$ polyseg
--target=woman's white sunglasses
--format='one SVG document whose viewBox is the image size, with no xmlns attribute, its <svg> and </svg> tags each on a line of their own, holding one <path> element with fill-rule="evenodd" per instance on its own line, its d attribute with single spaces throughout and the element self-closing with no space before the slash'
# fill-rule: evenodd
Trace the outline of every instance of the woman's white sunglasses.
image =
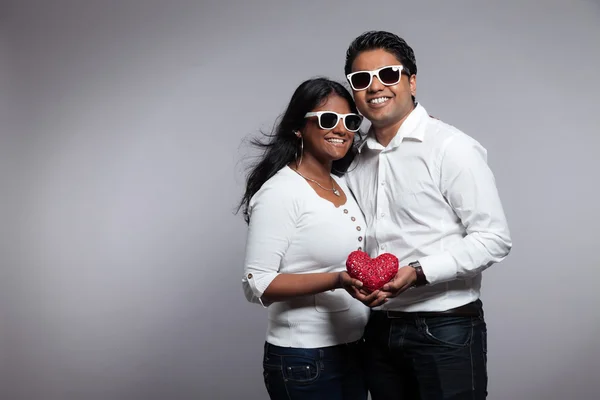
<svg viewBox="0 0 600 400">
<path fill-rule="evenodd" d="M 340 119 L 342 119 L 344 126 L 348 131 L 353 132 L 357 132 L 360 128 L 363 118 L 362 116 L 354 113 L 344 114 L 339 114 L 335 112 L 329 111 L 321 111 L 317 112 L 309 112 L 305 114 L 305 118 L 317 116 L 318 118 L 318 123 L 320 128 L 326 130 L 330 130 L 334 128 L 338 124 Z"/>
<path fill-rule="evenodd" d="M 368 71 L 358 71 L 348 74 L 347 78 L 353 90 L 358 91 L 367 89 L 372 83 L 373 76 L 377 76 L 379 80 L 383 85 L 390 86 L 397 84 L 400 80 L 403 71 L 409 75 L 409 71 L 402 65 L 393 65 L 389 66 L 386 66 L 376 70 Z"/>
</svg>

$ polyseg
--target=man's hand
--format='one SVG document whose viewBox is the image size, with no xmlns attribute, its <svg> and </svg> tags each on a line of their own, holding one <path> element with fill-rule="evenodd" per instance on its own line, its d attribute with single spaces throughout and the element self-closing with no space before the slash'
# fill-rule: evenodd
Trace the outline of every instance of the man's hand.
<svg viewBox="0 0 600 400">
<path fill-rule="evenodd" d="M 339 278 L 341 286 L 354 298 L 360 301 L 368 307 L 375 307 L 383 304 L 386 300 L 386 296 L 382 292 L 378 290 L 370 292 L 363 288 L 362 282 L 353 278 L 346 272 L 342 271 Z"/>
<path fill-rule="evenodd" d="M 396 297 L 401 293 L 410 288 L 414 285 L 417 279 L 417 275 L 415 269 L 410 266 L 404 266 L 399 269 L 395 277 L 389 282 L 384 285 L 381 290 L 385 297 L 390 298 Z"/>
</svg>

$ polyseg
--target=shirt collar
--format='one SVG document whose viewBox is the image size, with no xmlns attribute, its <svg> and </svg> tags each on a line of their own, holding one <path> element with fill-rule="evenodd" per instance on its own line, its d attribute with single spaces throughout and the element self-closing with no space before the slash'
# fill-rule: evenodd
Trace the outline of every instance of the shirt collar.
<svg viewBox="0 0 600 400">
<path fill-rule="evenodd" d="M 424 140 L 425 131 L 423 122 L 430 117 L 424 107 L 418 103 L 408 116 L 401 126 L 392 140 L 387 147 L 382 146 L 377 140 L 371 128 L 370 128 L 366 139 L 359 147 L 358 151 L 361 152 L 364 146 L 367 146 L 369 149 L 376 150 L 392 149 L 400 145 L 400 144 L 406 137 L 421 142 Z"/>
</svg>

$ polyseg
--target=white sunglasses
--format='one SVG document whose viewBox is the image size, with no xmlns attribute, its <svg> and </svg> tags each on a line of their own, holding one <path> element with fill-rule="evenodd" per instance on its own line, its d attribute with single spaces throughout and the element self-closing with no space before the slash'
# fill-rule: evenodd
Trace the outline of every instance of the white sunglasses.
<svg viewBox="0 0 600 400">
<path fill-rule="evenodd" d="M 373 76 L 377 76 L 379 80 L 383 85 L 390 86 L 397 84 L 400 80 L 404 70 L 409 75 L 409 70 L 402 65 L 393 65 L 389 66 L 386 66 L 376 70 L 370 71 L 358 71 L 348 74 L 347 78 L 353 90 L 358 91 L 367 89 L 372 83 Z"/>
<path fill-rule="evenodd" d="M 318 123 L 320 128 L 326 130 L 330 130 L 334 128 L 339 123 L 339 119 L 343 120 L 344 127 L 351 132 L 357 132 L 360 128 L 362 121 L 363 117 L 359 115 L 354 113 L 344 114 L 339 114 L 335 112 L 331 111 L 321 111 L 317 112 L 309 112 L 305 114 L 305 118 L 317 116 L 318 118 Z"/>
</svg>

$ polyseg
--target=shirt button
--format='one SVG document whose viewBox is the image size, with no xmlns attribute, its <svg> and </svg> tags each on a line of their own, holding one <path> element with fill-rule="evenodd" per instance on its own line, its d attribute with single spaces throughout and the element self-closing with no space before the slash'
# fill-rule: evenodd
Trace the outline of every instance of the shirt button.
<svg viewBox="0 0 600 400">
<path fill-rule="evenodd" d="M 349 210 L 345 209 L 342 211 L 346 214 L 349 212 L 347 211 Z"/>
<path fill-rule="evenodd" d="M 358 247 L 358 250 L 361 251 L 362 251 L 362 247 Z"/>
<path fill-rule="evenodd" d="M 359 241 L 362 241 L 363 239 L 362 235 L 361 237 L 360 235 L 358 238 Z"/>
<path fill-rule="evenodd" d="M 385 186 L 386 184 L 385 180 L 384 182 L 383 180 L 381 183 L 381 186 Z"/>
<path fill-rule="evenodd" d="M 385 250 L 385 245 L 382 245 L 380 246 L 381 250 Z"/>
<path fill-rule="evenodd" d="M 247 276 L 248 279 L 252 279 L 253 276 L 250 272 Z"/>
<path fill-rule="evenodd" d="M 385 213 L 381 213 L 380 216 L 382 219 L 385 215 Z"/>
<path fill-rule="evenodd" d="M 361 227 L 359 226 L 357 226 L 356 229 L 357 231 L 361 231 Z"/>
</svg>

